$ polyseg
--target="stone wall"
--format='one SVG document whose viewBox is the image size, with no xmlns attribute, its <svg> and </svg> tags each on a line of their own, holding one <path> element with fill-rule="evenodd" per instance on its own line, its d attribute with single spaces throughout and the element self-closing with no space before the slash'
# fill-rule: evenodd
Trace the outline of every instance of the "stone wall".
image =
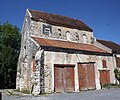
<svg viewBox="0 0 120 100">
<path fill-rule="evenodd" d="M 30 16 L 27 10 L 25 17 L 22 31 L 21 47 L 21 49 L 18 62 L 17 73 L 16 88 L 22 90 L 31 90 L 31 67 L 32 59 L 36 52 L 37 52 L 39 44 L 38 46 L 35 42 L 35 41 L 32 40 L 30 36 L 30 25 L 31 21 Z"/>
<path fill-rule="evenodd" d="M 102 49 L 107 51 L 112 52 L 112 49 L 109 48 L 100 43 L 96 41 L 94 43 L 95 46 Z"/>
<path fill-rule="evenodd" d="M 81 54 L 75 53 L 59 52 L 54 52 L 54 50 L 52 51 L 45 51 L 44 54 L 44 60 L 45 58 L 44 62 L 45 80 L 45 92 L 54 92 L 54 64 L 75 64 L 75 91 L 79 91 L 78 76 L 78 62 L 95 62 L 95 75 L 96 89 L 101 89 L 99 77 L 100 77 L 99 72 L 99 70 L 104 70 L 102 69 L 110 70 L 110 81 L 111 83 L 115 83 L 114 72 L 113 73 L 114 69 L 114 65 L 113 61 L 114 57 L 110 56 L 101 56 L 91 55 Z M 102 60 L 106 60 L 107 64 L 107 68 L 103 68 L 102 64 Z"/>
<path fill-rule="evenodd" d="M 39 46 L 35 41 L 31 39 L 31 35 L 34 35 L 39 37 L 46 38 L 62 40 L 67 41 L 68 39 L 68 37 L 66 33 L 68 32 L 69 37 L 69 41 L 74 42 L 83 43 L 83 35 L 85 35 L 87 39 L 87 43 L 90 44 L 91 44 L 91 38 L 93 37 L 93 33 L 91 32 L 84 31 L 76 29 L 72 29 L 64 27 L 52 25 L 50 25 L 46 23 L 42 22 L 38 22 L 34 21 L 31 19 L 31 15 L 29 11 L 27 9 L 26 13 L 22 30 L 21 48 L 20 54 L 19 56 L 17 72 L 16 88 L 20 88 L 20 90 L 24 89 L 29 90 L 31 90 L 32 85 L 31 78 L 32 78 L 31 73 L 31 65 L 33 57 L 36 53 L 39 47 Z M 50 35 L 43 34 L 43 25 L 47 25 L 51 26 L 52 30 Z M 70 61 L 68 58 L 68 62 L 70 62 Z M 48 71 L 49 72 L 51 69 Z M 68 57 L 69 58 L 69 54 Z M 50 75 L 49 77 L 51 77 Z"/>
<path fill-rule="evenodd" d="M 116 54 L 116 57 L 120 57 L 120 54 Z"/>
<path fill-rule="evenodd" d="M 65 40 L 63 41 L 69 40 L 67 38 L 67 34 L 65 33 L 69 32 L 70 36 L 69 38 L 71 39 L 69 41 L 73 42 L 82 43 L 83 43 L 83 35 L 85 35 L 87 39 L 87 44 L 91 44 L 93 36 L 93 33 L 92 32 L 84 31 L 76 29 L 72 29 L 64 27 L 52 25 L 41 22 L 38 22 L 31 20 L 30 27 L 31 25 L 30 30 L 30 34 L 33 35 L 44 38 L 47 38 L 61 40 Z M 50 35 L 43 34 L 43 25 L 48 25 L 52 27 L 52 33 L 48 34 Z"/>
<path fill-rule="evenodd" d="M 52 25 L 42 22 L 37 22 L 30 19 L 31 15 L 28 10 L 27 10 L 22 31 L 21 49 L 19 58 L 18 63 L 17 73 L 16 88 L 22 90 L 27 90 L 31 92 L 33 87 L 31 86 L 33 86 L 32 82 L 34 73 L 32 71 L 32 66 L 33 56 L 35 56 L 37 51 L 40 46 L 31 38 L 31 35 L 34 35 L 39 37 L 53 39 L 58 40 L 69 41 L 73 42 L 82 43 L 84 42 L 83 38 L 83 34 L 85 36 L 87 45 L 88 44 L 91 44 L 93 40 L 92 41 L 93 37 L 94 37 L 92 32 L 84 31 L 76 29 L 72 29 L 64 27 Z M 96 88 L 100 90 L 99 74 L 98 70 L 101 69 L 102 69 L 102 62 L 100 62 L 104 59 L 107 61 L 108 67 L 111 71 L 110 73 L 111 77 L 111 82 L 114 82 L 113 69 L 113 67 L 115 63 L 113 63 L 114 59 L 113 57 L 109 56 L 90 55 L 86 54 L 82 54 L 80 50 L 79 52 L 68 50 L 61 50 L 60 52 L 60 49 L 56 50 L 54 48 L 50 48 L 53 50 L 51 51 L 49 51 L 42 47 L 45 51 L 44 51 L 41 64 L 40 77 L 39 76 L 41 84 L 37 87 L 40 88 L 42 92 L 54 92 L 54 64 L 75 64 L 75 91 L 79 91 L 78 76 L 78 68 L 77 63 L 80 62 L 96 62 L 95 64 Z M 49 25 L 52 29 L 51 33 L 49 34 L 43 34 L 43 24 L 45 25 Z"/>
</svg>

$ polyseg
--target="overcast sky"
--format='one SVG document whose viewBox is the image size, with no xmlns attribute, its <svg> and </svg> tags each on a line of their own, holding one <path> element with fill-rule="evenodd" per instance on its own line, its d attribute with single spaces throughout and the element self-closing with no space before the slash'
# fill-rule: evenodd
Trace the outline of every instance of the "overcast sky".
<svg viewBox="0 0 120 100">
<path fill-rule="evenodd" d="M 7 21 L 9 21 L 11 24 L 16 25 L 22 30 L 22 27 L 26 10 L 27 8 L 36 10 L 40 10 L 46 12 L 62 15 L 67 16 L 78 19 L 82 20 L 85 23 L 90 27 L 92 28 L 94 32 L 94 36 L 99 39 L 108 40 L 110 40 L 119 44 L 120 44 L 120 0 L 0 0 L 0 22 L 3 23 Z"/>
</svg>

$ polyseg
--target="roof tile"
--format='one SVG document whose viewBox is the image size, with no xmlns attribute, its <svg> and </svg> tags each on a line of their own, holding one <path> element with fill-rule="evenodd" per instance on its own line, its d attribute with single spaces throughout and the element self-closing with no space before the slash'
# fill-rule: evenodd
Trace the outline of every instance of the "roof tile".
<svg viewBox="0 0 120 100">
<path fill-rule="evenodd" d="M 93 45 L 78 43 L 66 41 L 56 40 L 41 38 L 33 36 L 32 37 L 39 45 L 49 47 L 54 47 L 58 48 L 71 49 L 75 50 L 88 51 L 92 52 L 105 53 L 110 53 L 110 52 L 103 50 Z"/>
<path fill-rule="evenodd" d="M 53 14 L 48 13 L 40 11 L 35 10 L 31 10 L 29 9 L 30 12 L 32 16 L 32 19 L 36 21 L 40 21 L 42 19 L 46 22 L 50 24 L 61 26 L 70 28 L 75 29 L 73 28 L 78 29 L 92 32 L 93 30 L 91 28 L 81 21 L 76 19 L 71 18 L 64 16 Z"/>
<path fill-rule="evenodd" d="M 106 46 L 111 49 L 113 49 L 111 50 L 115 53 L 119 53 L 120 55 L 120 45 L 115 43 L 111 41 L 101 40 L 97 40 L 98 42 Z"/>
</svg>

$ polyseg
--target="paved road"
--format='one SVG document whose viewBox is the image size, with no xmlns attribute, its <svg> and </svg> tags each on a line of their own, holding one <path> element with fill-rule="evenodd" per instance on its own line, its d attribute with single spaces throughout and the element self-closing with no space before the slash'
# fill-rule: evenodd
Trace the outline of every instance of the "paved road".
<svg viewBox="0 0 120 100">
<path fill-rule="evenodd" d="M 51 94 L 43 96 L 36 97 L 32 96 L 23 96 L 25 97 L 21 96 L 23 97 L 17 96 L 10 96 L 3 94 L 2 100 L 120 100 L 120 89 L 104 89 L 106 90 L 101 90 L 89 91 L 85 91 L 74 93 L 67 93 L 55 94 Z"/>
</svg>

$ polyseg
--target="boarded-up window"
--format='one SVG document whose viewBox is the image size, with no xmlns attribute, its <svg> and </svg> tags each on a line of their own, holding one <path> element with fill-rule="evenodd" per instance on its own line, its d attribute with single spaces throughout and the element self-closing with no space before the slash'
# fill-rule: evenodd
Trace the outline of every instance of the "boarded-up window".
<svg viewBox="0 0 120 100">
<path fill-rule="evenodd" d="M 107 60 L 102 60 L 103 68 L 107 68 L 106 61 Z"/>
<path fill-rule="evenodd" d="M 33 55 L 32 66 L 32 71 L 35 72 L 36 70 L 36 64 L 35 57 Z"/>
<path fill-rule="evenodd" d="M 116 61 L 117 67 L 120 67 L 120 57 L 116 57 Z"/>
<path fill-rule="evenodd" d="M 48 35 L 52 34 L 52 26 L 48 25 L 44 25 L 43 23 L 43 34 Z"/>
</svg>

